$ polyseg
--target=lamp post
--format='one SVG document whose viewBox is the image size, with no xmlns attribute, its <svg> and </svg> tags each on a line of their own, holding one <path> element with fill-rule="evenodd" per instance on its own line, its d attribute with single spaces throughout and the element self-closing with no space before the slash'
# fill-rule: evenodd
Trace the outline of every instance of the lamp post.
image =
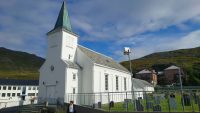
<svg viewBox="0 0 200 113">
<path fill-rule="evenodd" d="M 131 52 L 129 47 L 124 47 L 124 55 L 127 55 L 129 60 L 129 67 L 130 65 L 129 69 L 130 67 L 131 77 L 131 81 L 132 85 L 131 86 L 132 94 L 132 98 L 133 100 L 135 99 L 134 94 L 133 81 L 133 76 L 132 65 L 130 57 L 130 54 Z M 135 101 L 134 101 L 133 102 L 134 106 L 134 110 L 136 108 L 135 105 Z"/>
<path fill-rule="evenodd" d="M 181 76 L 182 76 L 181 72 L 181 68 L 179 66 L 178 72 L 179 70 L 179 79 L 181 92 L 182 100 L 183 111 L 183 113 L 185 109 L 184 106 L 185 103 L 183 97 L 183 91 L 182 80 Z"/>
</svg>

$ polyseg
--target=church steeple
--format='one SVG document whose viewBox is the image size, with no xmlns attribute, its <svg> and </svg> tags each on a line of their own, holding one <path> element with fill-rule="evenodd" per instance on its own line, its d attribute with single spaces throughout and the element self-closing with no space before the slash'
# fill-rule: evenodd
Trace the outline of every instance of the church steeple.
<svg viewBox="0 0 200 113">
<path fill-rule="evenodd" d="M 55 25 L 53 30 L 57 29 L 58 28 L 62 28 L 70 32 L 72 32 L 71 24 L 70 21 L 67 9 L 65 0 L 64 0 L 61 8 L 59 14 Z"/>
</svg>

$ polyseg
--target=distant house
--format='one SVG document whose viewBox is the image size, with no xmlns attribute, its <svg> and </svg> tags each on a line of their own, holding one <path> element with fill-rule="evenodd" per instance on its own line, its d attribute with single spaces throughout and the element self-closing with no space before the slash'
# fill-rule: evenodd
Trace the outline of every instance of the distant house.
<svg viewBox="0 0 200 113">
<path fill-rule="evenodd" d="M 179 77 L 179 70 L 181 68 L 173 65 L 169 67 L 164 70 L 164 74 L 165 84 L 169 84 L 178 83 L 176 82 L 180 79 L 178 79 Z M 180 74 L 183 75 L 183 71 L 181 69 L 180 71 L 181 73 Z"/>
<path fill-rule="evenodd" d="M 143 70 L 137 73 L 136 74 L 135 78 L 141 79 L 146 81 L 150 83 L 154 86 L 157 85 L 157 76 L 155 70 L 150 71 L 146 69 Z"/>
<path fill-rule="evenodd" d="M 37 80 L 24 80 L 6 79 L 0 79 L 0 109 L 3 108 L 15 106 L 31 104 L 31 103 L 35 104 L 37 103 L 38 89 L 39 81 Z"/>
</svg>

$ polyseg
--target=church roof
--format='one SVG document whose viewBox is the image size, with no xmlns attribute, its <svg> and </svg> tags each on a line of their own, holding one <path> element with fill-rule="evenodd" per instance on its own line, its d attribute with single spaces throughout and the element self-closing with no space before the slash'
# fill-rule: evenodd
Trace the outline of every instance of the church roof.
<svg viewBox="0 0 200 113">
<path fill-rule="evenodd" d="M 140 88 L 149 87 L 153 87 L 151 84 L 144 80 L 133 78 L 133 84 L 135 88 Z"/>
<path fill-rule="evenodd" d="M 127 72 L 129 72 L 127 69 L 118 63 L 116 62 L 111 58 L 102 54 L 98 53 L 94 51 L 79 45 L 78 48 L 84 53 L 95 63 L 106 66 L 120 70 Z"/>
<path fill-rule="evenodd" d="M 76 63 L 69 61 L 65 60 L 64 62 L 70 67 L 68 68 L 80 69 L 81 67 Z"/>
<path fill-rule="evenodd" d="M 0 85 L 25 85 L 38 86 L 39 84 L 39 80 L 24 80 L 10 79 L 0 79 Z"/>
<path fill-rule="evenodd" d="M 53 30 L 57 29 L 58 28 L 63 28 L 68 31 L 71 32 L 72 32 L 71 24 L 70 21 L 67 9 L 66 3 L 64 0 L 58 16 L 56 23 Z"/>
</svg>

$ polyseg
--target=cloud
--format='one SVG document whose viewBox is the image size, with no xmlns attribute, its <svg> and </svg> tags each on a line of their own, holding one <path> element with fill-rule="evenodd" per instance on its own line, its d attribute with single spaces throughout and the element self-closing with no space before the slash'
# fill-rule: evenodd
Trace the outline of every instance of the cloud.
<svg viewBox="0 0 200 113">
<path fill-rule="evenodd" d="M 200 15 L 200 1 L 196 0 L 189 0 L 191 1 L 183 0 L 184 1 L 172 0 L 165 1 L 153 0 L 149 1 L 143 0 L 137 1 L 139 0 L 128 0 L 124 1 L 116 0 L 111 0 L 104 2 L 97 0 L 86 0 L 72 5 L 78 10 L 73 10 L 72 13 L 76 18 L 76 21 L 87 21 L 88 26 L 89 24 L 94 29 L 89 29 L 81 27 L 80 24 L 76 26 L 77 29 L 81 28 L 89 35 L 95 39 L 97 39 L 92 41 L 109 40 L 107 39 L 113 40 L 121 38 L 129 37 L 151 31 L 155 31 L 166 28 L 173 25 L 176 25 L 182 28 L 185 27 L 182 23 L 188 20 L 196 18 Z M 80 3 L 82 7 L 80 9 Z M 97 3 L 99 5 L 93 5 Z"/>
<path fill-rule="evenodd" d="M 129 45 L 133 50 L 131 55 L 132 59 L 136 59 L 152 53 L 158 52 L 175 50 L 180 49 L 192 48 L 196 47 L 200 47 L 200 30 L 196 30 L 184 35 L 176 37 L 167 37 L 151 35 L 142 35 L 137 37 L 133 37 L 128 39 L 121 40 L 120 42 L 116 42 L 115 45 L 122 48 L 117 49 L 113 54 L 113 56 L 118 56 L 117 58 L 115 57 L 118 61 L 127 60 L 126 56 L 124 56 L 122 52 L 123 44 Z"/>
<path fill-rule="evenodd" d="M 8 2 L 7 0 L 1 0 L 0 3 L 0 46 L 3 46 L 12 49 L 24 51 L 32 53 L 37 54 L 44 57 L 45 55 L 45 42 L 46 44 L 45 36 L 46 38 L 45 33 L 47 33 L 52 27 L 56 18 L 53 16 L 56 15 L 51 13 L 59 11 L 60 5 L 58 2 L 56 2 L 45 0 L 41 1 L 29 0 L 30 1 L 22 0 L 13 0 Z"/>
<path fill-rule="evenodd" d="M 95 45 L 91 49 L 101 50 L 98 52 L 104 53 L 110 56 L 111 55 L 118 60 L 122 60 L 126 59 L 121 52 L 124 46 L 129 46 L 134 49 L 133 58 L 137 58 L 153 52 L 183 48 L 188 48 L 197 46 L 199 41 L 198 36 L 199 36 L 198 27 L 194 29 L 190 24 L 187 24 L 188 21 L 198 26 L 200 23 L 200 0 L 182 0 L 181 2 L 178 0 L 169 0 L 165 1 L 155 0 L 106 0 L 68 0 L 68 8 L 74 32 L 80 35 L 79 42 L 84 42 L 84 46 L 88 46 L 100 44 L 105 43 L 110 43 L 105 46 L 103 48 L 99 49 Z M 25 51 L 45 57 L 46 45 L 46 38 L 45 34 L 52 29 L 56 21 L 62 0 L 13 0 L 8 2 L 7 0 L 0 0 L 0 46 L 8 47 L 12 49 Z M 175 25 L 180 32 L 176 34 L 176 31 L 170 32 L 166 30 Z M 169 32 L 164 35 L 159 34 L 160 31 Z M 103 52 L 109 50 L 112 52 Z"/>
</svg>

